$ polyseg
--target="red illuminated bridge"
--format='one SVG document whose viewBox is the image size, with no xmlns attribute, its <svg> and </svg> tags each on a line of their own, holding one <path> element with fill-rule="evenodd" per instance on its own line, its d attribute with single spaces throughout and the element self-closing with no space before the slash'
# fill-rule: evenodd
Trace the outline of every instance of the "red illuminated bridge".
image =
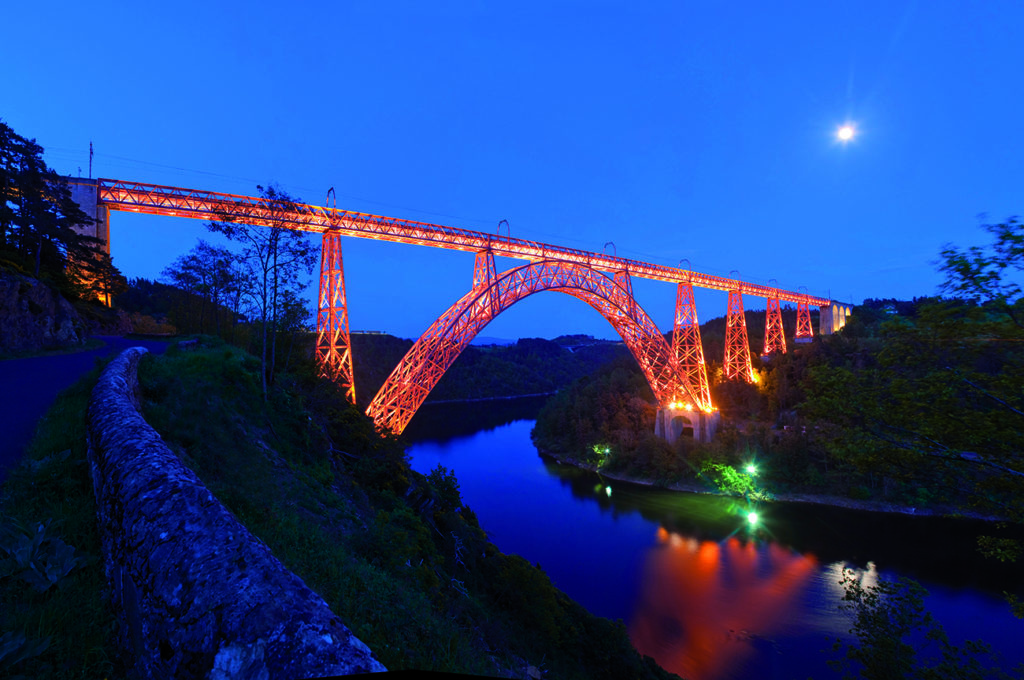
<svg viewBox="0 0 1024 680">
<path fill-rule="evenodd" d="M 69 178 L 73 194 L 84 210 L 96 219 L 95 234 L 109 242 L 109 210 L 115 210 L 216 221 L 228 221 L 322 233 L 321 273 L 317 322 L 316 358 L 323 374 L 340 383 L 352 404 L 355 398 L 340 237 L 367 238 L 475 252 L 472 287 L 427 329 L 392 372 L 366 410 L 378 425 L 400 434 L 442 375 L 483 327 L 505 309 L 533 293 L 550 290 L 567 293 L 591 305 L 615 328 L 638 362 L 659 403 L 658 433 L 674 440 L 680 421 L 689 422 L 700 440 L 710 438 L 713 414 L 693 292 L 694 286 L 729 293 L 724 368 L 727 379 L 753 380 L 743 308 L 743 294 L 767 298 L 764 355 L 787 352 L 779 303 L 783 301 L 797 304 L 796 342 L 812 339 L 810 304 L 821 308 L 821 331 L 828 334 L 844 325 L 848 308 L 824 298 L 673 267 L 482 232 L 311 205 L 268 200 L 263 198 L 115 180 Z M 677 289 L 676 309 L 671 346 L 632 295 L 632 277 L 674 283 Z M 504 272 L 496 272 L 494 256 L 522 259 L 525 263 Z"/>
</svg>

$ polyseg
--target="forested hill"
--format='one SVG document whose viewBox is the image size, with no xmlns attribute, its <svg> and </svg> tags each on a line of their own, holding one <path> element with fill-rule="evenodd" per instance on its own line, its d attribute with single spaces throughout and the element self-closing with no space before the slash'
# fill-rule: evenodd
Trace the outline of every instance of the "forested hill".
<svg viewBox="0 0 1024 680">
<path fill-rule="evenodd" d="M 588 336 L 564 336 L 553 340 L 532 338 L 519 340 L 510 346 L 468 346 L 460 355 L 428 396 L 428 402 L 480 399 L 551 393 L 592 371 L 605 362 L 629 353 L 623 343 L 595 339 Z M 357 398 L 361 404 L 367 404 L 412 345 L 412 341 L 385 334 L 353 334 L 352 346 Z"/>
<path fill-rule="evenodd" d="M 1024 419 L 1020 388 L 1024 378 L 1024 303 L 956 298 L 918 298 L 911 301 L 869 300 L 855 308 L 844 329 L 764 362 L 753 356 L 756 384 L 724 380 L 720 370 L 709 370 L 712 399 L 724 418 L 715 439 L 706 445 L 683 437 L 673 447 L 654 437 L 654 399 L 634 362 L 609 364 L 549 400 L 539 416 L 534 440 L 545 450 L 601 466 L 603 470 L 672 484 L 701 482 L 699 472 L 723 465 L 739 469 L 754 457 L 758 462 L 757 482 L 771 493 L 822 494 L 937 513 L 956 512 L 1008 518 L 1021 523 L 1020 495 L 1024 489 Z"/>
</svg>

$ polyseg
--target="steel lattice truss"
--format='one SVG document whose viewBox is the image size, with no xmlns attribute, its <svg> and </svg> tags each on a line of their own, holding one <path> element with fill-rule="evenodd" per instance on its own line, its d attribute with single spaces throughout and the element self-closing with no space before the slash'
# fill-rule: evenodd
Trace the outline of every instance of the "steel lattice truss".
<svg viewBox="0 0 1024 680">
<path fill-rule="evenodd" d="M 689 388 L 678 384 L 670 348 L 654 323 L 635 301 L 630 292 L 629 279 L 623 275 L 612 279 L 586 266 L 559 260 L 544 260 L 515 268 L 504 273 L 489 283 L 487 274 L 494 271 L 493 254 L 489 252 L 478 255 L 474 278 L 477 285 L 439 317 L 413 346 L 391 374 L 366 411 L 379 426 L 400 434 L 433 387 L 470 341 L 498 314 L 521 299 L 540 291 L 553 290 L 572 295 L 592 306 L 610 322 L 637 360 L 659 403 L 668 403 L 676 392 L 682 391 L 693 403 L 700 403 Z"/>
<path fill-rule="evenodd" d="M 797 326 L 795 336 L 796 339 L 805 339 L 809 340 L 813 338 L 813 332 L 808 302 L 798 302 L 797 309 Z"/>
<path fill-rule="evenodd" d="M 727 324 L 725 342 L 724 373 L 726 379 L 740 378 L 749 382 L 754 382 L 742 300 L 742 292 L 737 289 L 729 292 Z"/>
<path fill-rule="evenodd" d="M 354 405 L 356 400 L 344 278 L 340 235 L 333 232 L 324 232 L 322 241 L 320 286 L 317 325 L 317 342 L 315 351 L 317 364 L 321 373 L 341 386 L 348 401 Z"/>
<path fill-rule="evenodd" d="M 262 198 L 109 179 L 99 179 L 99 200 L 108 209 L 218 221 L 231 221 L 321 233 L 330 230 L 345 236 L 383 240 L 475 252 L 491 250 L 494 255 L 534 261 L 555 259 L 610 273 L 626 272 L 631 276 L 673 283 L 688 282 L 697 287 L 725 292 L 740 288 L 743 292 L 765 298 L 775 294 L 782 300 L 795 303 L 803 302 L 820 306 L 830 304 L 828 299 L 707 274 L 598 253 L 464 229 L 298 203 L 285 204 L 290 208 L 282 210 L 280 201 L 271 202 Z"/>
<path fill-rule="evenodd" d="M 783 324 L 782 321 L 780 301 L 777 297 L 768 297 L 767 302 L 764 353 L 765 356 L 777 353 L 785 354 L 787 350 Z"/>
<path fill-rule="evenodd" d="M 676 307 L 673 337 L 673 355 L 677 363 L 678 374 L 683 383 L 691 387 L 691 391 L 696 397 L 696 407 L 709 412 L 712 408 L 709 387 L 698 322 L 692 285 L 680 282 L 677 286 Z"/>
</svg>

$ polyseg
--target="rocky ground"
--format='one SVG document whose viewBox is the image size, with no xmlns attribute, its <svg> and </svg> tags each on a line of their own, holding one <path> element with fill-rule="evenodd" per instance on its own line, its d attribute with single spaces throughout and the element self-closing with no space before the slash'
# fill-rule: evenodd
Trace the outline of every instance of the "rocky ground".
<svg viewBox="0 0 1024 680">
<path fill-rule="evenodd" d="M 82 347 L 89 335 L 123 335 L 132 332 L 131 322 L 126 314 L 94 304 L 86 303 L 73 304 L 55 290 L 43 282 L 24 275 L 0 270 L 0 355 L 21 355 L 53 349 Z"/>
<path fill-rule="evenodd" d="M 71 304 L 44 283 L 26 276 L 0 272 L 0 352 L 21 352 L 84 344 L 88 330 L 87 325 Z"/>
</svg>

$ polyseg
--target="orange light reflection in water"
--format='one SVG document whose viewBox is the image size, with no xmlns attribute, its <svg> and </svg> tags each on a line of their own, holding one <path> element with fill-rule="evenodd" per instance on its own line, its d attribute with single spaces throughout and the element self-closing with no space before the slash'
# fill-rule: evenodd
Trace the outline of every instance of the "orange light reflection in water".
<svg viewBox="0 0 1024 680">
<path fill-rule="evenodd" d="M 713 680 L 729 677 L 753 650 L 750 638 L 769 637 L 780 629 L 787 608 L 792 606 L 816 570 L 817 561 L 813 556 L 799 554 L 772 543 L 757 545 L 732 537 L 721 542 L 705 541 L 682 537 L 659 528 L 657 545 L 649 551 L 644 570 L 639 601 L 629 628 L 630 637 L 638 651 L 655 659 L 664 668 L 690 680 Z"/>
</svg>

